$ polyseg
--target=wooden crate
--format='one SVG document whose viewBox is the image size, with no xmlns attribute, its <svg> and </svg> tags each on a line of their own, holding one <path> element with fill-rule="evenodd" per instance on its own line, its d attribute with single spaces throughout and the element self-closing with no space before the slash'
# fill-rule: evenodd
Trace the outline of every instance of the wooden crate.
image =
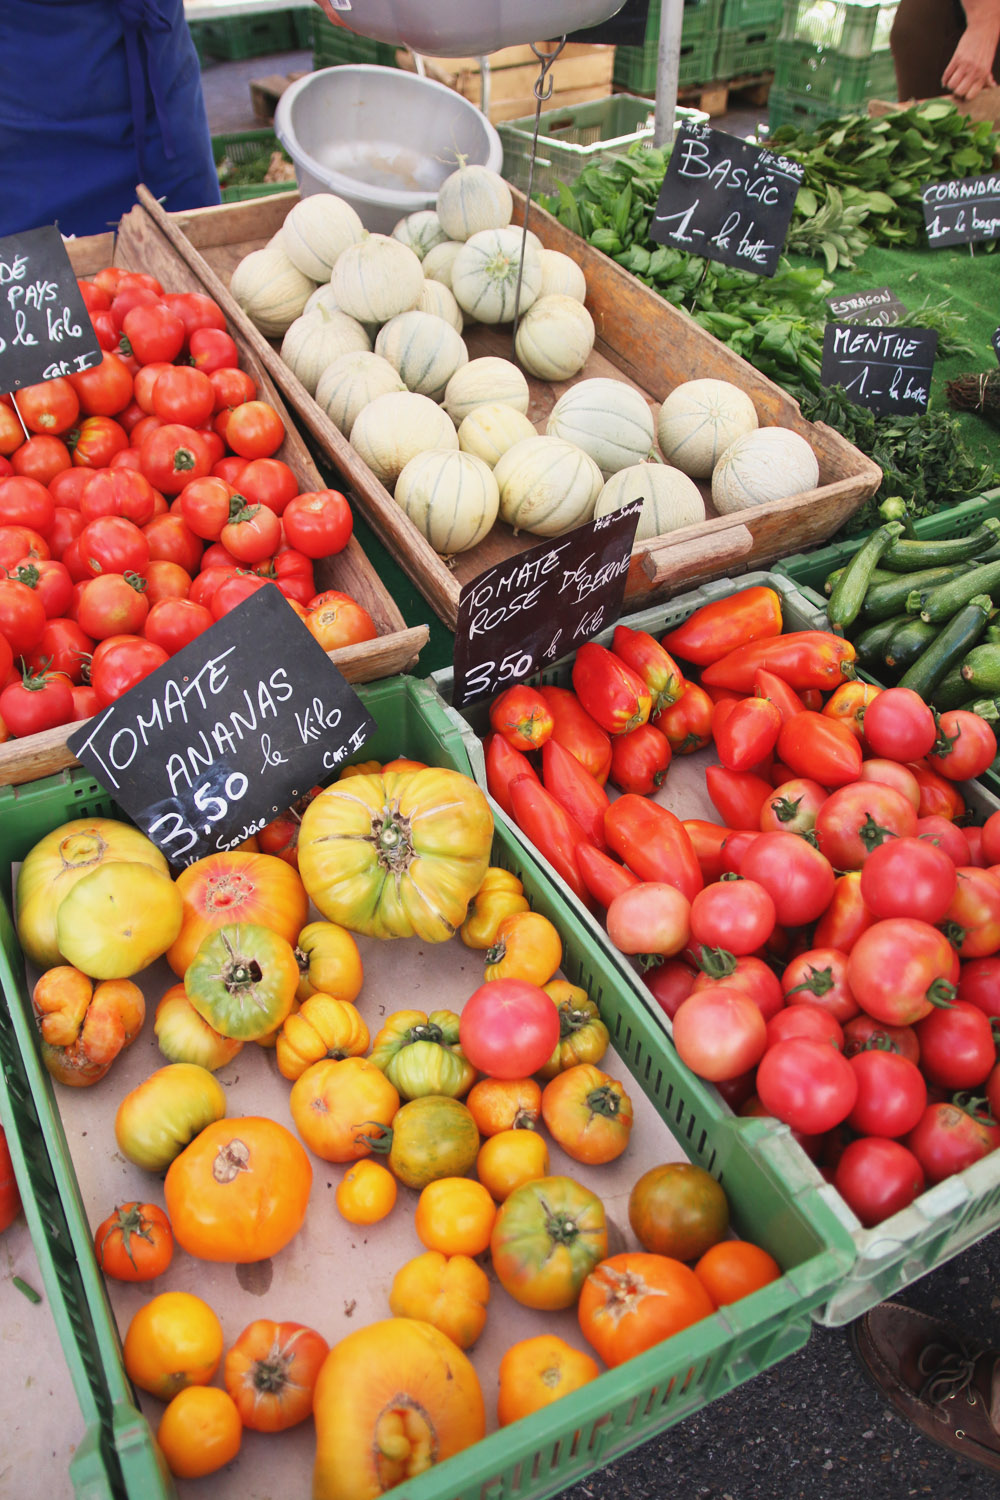
<svg viewBox="0 0 1000 1500">
<path fill-rule="evenodd" d="M 830 427 L 807 422 L 789 395 L 607 257 L 583 242 L 533 204 L 529 224 L 545 246 L 563 251 L 581 263 L 588 285 L 587 303 L 596 325 L 596 345 L 583 370 L 571 382 L 553 383 L 530 379 L 529 417 L 541 432 L 557 398 L 580 379 L 602 376 L 621 379 L 639 388 L 654 407 L 682 380 L 708 376 L 730 380 L 751 395 L 763 423 L 786 426 L 809 440 L 819 460 L 820 484 L 815 489 L 734 515 L 718 516 L 635 546 L 626 587 L 626 605 L 634 609 L 698 583 L 760 565 L 827 540 L 879 486 L 882 470 Z M 240 259 L 275 233 L 295 198 L 285 196 L 167 215 L 142 188 L 139 194 L 211 295 L 216 297 L 354 492 L 370 522 L 445 623 L 454 630 L 461 587 L 500 560 L 537 544 L 539 539 L 498 522 L 482 543 L 446 562 L 431 547 L 281 359 L 276 346 L 255 330 L 228 292 L 229 277 Z M 471 358 L 490 353 L 512 359 L 511 327 L 468 326 L 464 334 Z M 526 200 L 515 188 L 515 222 L 522 223 Z"/>
<path fill-rule="evenodd" d="M 359 543 L 353 536 L 341 553 L 316 562 L 317 588 L 336 588 L 353 596 L 370 614 L 380 634 L 376 640 L 335 650 L 327 654 L 348 681 L 365 682 L 410 670 L 430 635 L 426 625 L 407 627 L 402 615 Z M 124 217 L 117 232 L 65 241 L 76 275 L 89 276 L 110 264 L 151 272 L 171 291 L 202 291 L 202 283 L 140 205 Z M 0 744 L 0 786 L 23 783 L 78 764 L 66 741 L 81 725 L 74 723 Z M 253 376 L 262 397 L 278 410 L 286 424 L 286 437 L 277 454 L 296 474 L 302 491 L 321 489 L 324 483 L 273 380 L 233 319 L 229 328 L 240 350 L 240 365 Z M 252 210 L 260 199 L 246 205 Z"/>
<path fill-rule="evenodd" d="M 528 45 L 503 49 L 489 56 L 486 82 L 489 119 L 495 123 L 533 114 L 536 102 L 533 90 L 539 76 L 540 60 Z M 570 43 L 565 46 L 552 65 L 548 75 L 553 91 L 548 107 L 584 102 L 611 94 L 615 47 Z M 453 58 L 425 57 L 421 59 L 426 75 L 449 86 L 480 108 L 483 100 L 484 76 L 480 58 L 470 56 Z M 403 48 L 397 55 L 398 65 L 412 71 L 416 66 L 413 54 Z M 543 53 L 550 45 L 541 43 Z"/>
</svg>

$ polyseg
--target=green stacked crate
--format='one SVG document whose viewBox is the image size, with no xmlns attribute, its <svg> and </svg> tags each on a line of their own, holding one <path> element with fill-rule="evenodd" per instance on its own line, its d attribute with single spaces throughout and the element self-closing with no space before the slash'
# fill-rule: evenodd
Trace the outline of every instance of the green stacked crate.
<svg viewBox="0 0 1000 1500">
<path fill-rule="evenodd" d="M 217 168 L 227 163 L 233 175 L 261 179 L 269 166 L 273 153 L 278 150 L 290 162 L 272 129 L 261 129 L 241 133 L 219 135 L 212 138 L 213 157 Z M 235 202 L 296 189 L 295 177 L 278 182 L 250 181 L 230 181 L 225 170 L 219 175 L 223 202 Z M 254 169 L 248 173 L 242 169 Z"/>
<path fill-rule="evenodd" d="M 263 14 L 228 17 L 219 20 L 193 23 L 191 29 L 200 58 L 209 57 L 224 60 L 244 60 L 273 53 L 294 49 L 296 43 L 292 11 L 275 11 Z"/>
<path fill-rule="evenodd" d="M 714 76 L 720 80 L 733 79 L 773 71 L 777 36 L 781 18 L 781 0 L 723 0 L 719 43 Z"/>
<path fill-rule="evenodd" d="M 397 45 L 374 41 L 332 24 L 317 13 L 313 18 L 313 64 L 316 69 L 343 64 L 372 64 L 391 67 L 396 66 Z"/>
<path fill-rule="evenodd" d="M 807 124 L 811 121 L 864 112 L 869 98 L 894 98 L 896 93 L 895 73 L 889 46 L 889 35 L 899 0 L 784 0 L 781 29 L 775 51 L 775 79 L 770 101 L 770 123 L 773 129 L 784 123 Z"/>
<path fill-rule="evenodd" d="M 313 22 L 314 8 L 311 4 L 290 11 L 295 38 L 296 46 L 303 49 L 309 48 L 314 45 L 314 35 Z"/>
<path fill-rule="evenodd" d="M 715 76 L 718 29 L 722 0 L 700 0 L 700 4 L 684 4 L 678 80 L 680 87 L 696 86 L 711 81 Z M 621 46 L 615 49 L 613 84 L 634 94 L 652 95 L 656 92 L 661 8 L 660 0 L 651 0 L 647 21 L 646 40 L 642 46 Z"/>
</svg>

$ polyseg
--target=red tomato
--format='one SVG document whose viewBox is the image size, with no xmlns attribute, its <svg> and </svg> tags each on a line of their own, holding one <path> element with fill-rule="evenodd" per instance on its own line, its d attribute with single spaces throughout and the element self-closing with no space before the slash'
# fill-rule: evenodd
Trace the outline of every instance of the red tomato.
<svg viewBox="0 0 1000 1500">
<path fill-rule="evenodd" d="M 27 655 L 25 659 L 31 671 L 38 672 L 48 665 L 54 672 L 63 674 L 74 684 L 82 683 L 84 665 L 89 659 L 94 643 L 75 620 L 63 617 L 48 620 L 36 646 Z"/>
<path fill-rule="evenodd" d="M 182 599 L 188 596 L 192 580 L 190 574 L 176 563 L 160 559 L 152 560 L 147 564 L 146 577 L 146 596 L 150 606 L 164 599 Z"/>
<path fill-rule="evenodd" d="M 895 1025 L 910 1025 L 928 1015 L 936 1002 L 952 1000 L 955 992 L 954 983 L 959 971 L 958 956 L 946 937 L 930 924 L 913 919 L 894 918 L 875 922 L 855 942 L 848 959 L 848 982 L 862 1008 L 875 1019 Z"/>
<path fill-rule="evenodd" d="M 920 1051 L 921 1067 L 928 1082 L 949 1092 L 972 1090 L 984 1083 L 996 1061 L 996 1049 L 990 1020 L 980 1008 L 973 1004 L 956 1000 L 946 1008 L 936 1008 L 915 1025 Z"/>
<path fill-rule="evenodd" d="M 806 778 L 797 778 L 781 782 L 762 806 L 759 821 L 760 830 L 765 832 L 784 831 L 801 834 L 810 832 L 815 824 L 817 812 L 829 795 L 826 789 L 817 782 Z"/>
<path fill-rule="evenodd" d="M 72 457 L 66 444 L 58 437 L 46 434 L 35 434 L 11 455 L 10 465 L 14 474 L 31 478 L 46 486 L 60 473 L 70 470 L 72 466 Z"/>
<path fill-rule="evenodd" d="M 604 789 L 568 750 L 550 737 L 542 747 L 542 780 L 545 787 L 563 808 L 579 825 L 591 843 L 601 852 L 608 850 L 603 826 L 610 799 Z"/>
<path fill-rule="evenodd" d="M 958 984 L 957 1000 L 974 1004 L 988 1017 L 1000 1017 L 1000 957 L 991 956 L 968 961 L 962 964 Z"/>
<path fill-rule="evenodd" d="M 864 739 L 872 754 L 891 760 L 906 762 L 918 760 L 932 751 L 937 735 L 933 712 L 918 694 L 909 688 L 895 687 L 878 694 L 867 710 L 864 721 Z"/>
<path fill-rule="evenodd" d="M 862 867 L 860 888 L 863 901 L 878 919 L 911 916 L 935 925 L 943 919 L 955 894 L 957 882 L 955 866 L 948 854 L 926 839 L 905 836 L 890 839 L 873 849 Z"/>
<path fill-rule="evenodd" d="M 334 590 L 326 590 L 309 601 L 305 622 L 311 633 L 315 635 L 326 652 L 376 638 L 378 632 L 373 620 L 366 610 L 347 594 Z"/>
<path fill-rule="evenodd" d="M 149 548 L 150 561 L 167 561 L 177 564 L 192 576 L 199 569 L 204 549 L 202 539 L 188 526 L 179 510 L 173 510 L 150 520 L 143 528 Z"/>
<path fill-rule="evenodd" d="M 870 1136 L 848 1143 L 833 1174 L 833 1184 L 864 1227 L 873 1227 L 907 1207 L 924 1191 L 926 1184 L 924 1172 L 915 1155 L 898 1141 Z"/>
<path fill-rule="evenodd" d="M 610 735 L 625 733 L 648 721 L 651 711 L 652 695 L 643 678 L 620 658 L 599 643 L 592 641 L 578 648 L 572 668 L 572 686 L 585 711 Z"/>
<path fill-rule="evenodd" d="M 15 565 L 24 558 L 48 558 L 52 553 L 48 541 L 32 528 L 19 525 L 0 524 L 0 571 L 5 571 Z"/>
<path fill-rule="evenodd" d="M 88 522 L 101 515 L 120 515 L 141 527 L 152 521 L 155 511 L 155 493 L 148 480 L 139 472 L 119 467 L 95 470 L 90 476 L 80 495 L 80 512 Z"/>
<path fill-rule="evenodd" d="M 927 1088 L 924 1076 L 914 1061 L 898 1052 L 875 1045 L 855 1052 L 847 1059 L 858 1081 L 858 1094 L 854 1107 L 847 1119 L 848 1125 L 860 1135 L 897 1138 L 908 1134 L 919 1122 L 927 1103 Z"/>
<path fill-rule="evenodd" d="M 71 438 L 72 461 L 75 466 L 95 469 L 107 467 L 115 454 L 129 447 L 129 435 L 113 418 L 99 415 L 86 417 L 74 431 L 75 437 Z"/>
<path fill-rule="evenodd" d="M 169 655 L 173 655 L 210 627 L 214 622 L 212 614 L 208 608 L 187 598 L 164 598 L 152 605 L 142 630 L 144 637 L 163 648 Z"/>
<path fill-rule="evenodd" d="M 180 353 L 184 344 L 186 331 L 182 320 L 161 300 L 150 306 L 137 306 L 126 312 L 122 322 L 122 330 L 132 351 L 143 366 L 158 362 L 171 363 Z"/>
<path fill-rule="evenodd" d="M 27 670 L 21 676 L 6 685 L 0 692 L 0 718 L 14 736 L 23 737 L 70 722 L 73 717 L 73 700 L 70 681 L 60 673 L 43 671 L 35 675 Z"/>
<path fill-rule="evenodd" d="M 933 751 L 928 757 L 928 766 L 951 780 L 975 779 L 988 769 L 997 755 L 997 741 L 993 729 L 980 715 L 966 710 L 951 710 L 941 714 L 938 721 L 938 735 Z"/>
<path fill-rule="evenodd" d="M 837 877 L 831 899 L 817 925 L 813 935 L 814 946 L 822 948 L 834 948 L 848 954 L 860 934 L 875 921 L 875 917 L 866 906 L 860 893 L 860 871 L 853 871 Z"/>
<path fill-rule="evenodd" d="M 742 858 L 739 874 L 762 884 L 774 900 L 777 923 L 782 927 L 798 927 L 814 921 L 826 910 L 834 891 L 835 877 L 833 869 L 822 853 L 795 833 L 759 833 Z"/>
<path fill-rule="evenodd" d="M 551 1056 L 559 1042 L 560 1027 L 558 1010 L 546 992 L 538 986 L 522 980 L 509 978 L 491 981 L 479 987 L 466 1002 L 460 1017 L 459 1039 L 462 1050 L 470 1063 L 485 1075 L 498 1078 L 522 1078 L 536 1072 Z"/>
<path fill-rule="evenodd" d="M 610 779 L 621 791 L 646 796 L 651 795 L 664 783 L 672 758 L 671 747 L 664 734 L 649 721 L 624 734 L 613 736 Z"/>
<path fill-rule="evenodd" d="M 258 400 L 248 400 L 233 408 L 225 429 L 225 438 L 233 452 L 248 459 L 256 459 L 270 457 L 280 448 L 285 436 L 284 424 L 276 411 L 266 402 Z"/>
<path fill-rule="evenodd" d="M 763 960 L 751 954 L 735 958 L 724 950 L 709 950 L 702 948 L 700 958 L 701 972 L 697 975 L 693 988 L 695 993 L 717 984 L 743 991 L 757 1006 L 767 1023 L 785 1005 L 777 975 Z"/>
<path fill-rule="evenodd" d="M 660 1009 L 672 1019 L 680 1005 L 689 995 L 698 977 L 697 972 L 688 964 L 679 959 L 669 959 L 646 972 L 643 977 L 646 985 Z"/>
<path fill-rule="evenodd" d="M 673 886 L 658 882 L 643 881 L 622 891 L 613 898 L 607 910 L 606 922 L 609 939 L 621 952 L 629 954 L 656 954 L 673 958 L 686 947 L 690 938 L 690 920 L 691 906 L 686 897 Z"/>
<path fill-rule="evenodd" d="M 62 471 L 49 482 L 48 488 L 57 509 L 62 508 L 78 509 L 83 490 L 90 481 L 91 473 L 87 468 L 71 467 L 70 469 Z"/>
<path fill-rule="evenodd" d="M 988 818 L 983 826 L 983 849 L 984 855 L 990 865 L 1000 864 L 1000 811 L 994 813 Z"/>
<path fill-rule="evenodd" d="M 261 588 L 271 586 L 266 581 L 251 574 L 235 571 L 222 581 L 212 593 L 209 607 L 214 619 L 218 620 L 242 603 Z"/>
<path fill-rule="evenodd" d="M 842 1028 L 830 1012 L 814 1004 L 800 1003 L 779 1009 L 767 1022 L 767 1048 L 794 1037 L 808 1037 L 828 1044 L 839 1051 L 843 1050 L 844 1037 Z"/>
<path fill-rule="evenodd" d="M 65 614 L 70 605 L 73 594 L 73 581 L 67 569 L 60 561 L 29 556 L 20 560 L 12 571 L 12 575 L 34 590 L 42 601 L 47 620 L 51 620 Z"/>
<path fill-rule="evenodd" d="M 710 948 L 723 948 L 738 956 L 750 955 L 765 944 L 775 927 L 775 905 L 769 891 L 752 879 L 715 881 L 696 894 L 690 908 L 691 935 L 694 942 Z"/>
<path fill-rule="evenodd" d="M 111 636 L 98 643 L 93 655 L 91 667 L 91 682 L 100 708 L 106 707 L 167 661 L 169 656 L 163 648 L 141 637 L 130 635 Z"/>
<path fill-rule="evenodd" d="M 234 575 L 236 571 L 235 566 L 211 566 L 202 570 L 192 580 L 189 598 L 196 602 L 211 608 L 211 602 L 220 586 Z"/>
<path fill-rule="evenodd" d="M 511 747 L 522 752 L 541 748 L 551 736 L 553 725 L 552 715 L 545 701 L 533 686 L 519 684 L 506 689 L 493 699 L 489 708 L 489 718 L 492 729 L 506 740 Z"/>
<path fill-rule="evenodd" d="M 767 1050 L 760 1062 L 757 1074 L 757 1092 L 766 1111 L 806 1135 L 815 1135 L 832 1129 L 846 1119 L 855 1103 L 858 1085 L 848 1061 L 828 1043 L 804 1037 L 783 1040 Z"/>
<path fill-rule="evenodd" d="M 869 1047 L 896 1052 L 915 1064 L 919 1063 L 920 1052 L 915 1030 L 909 1026 L 898 1027 L 877 1021 L 863 1011 L 844 1024 L 845 1054 L 848 1058 Z"/>
<path fill-rule="evenodd" d="M 299 485 L 295 474 L 283 461 L 271 458 L 249 460 L 236 458 L 236 462 L 242 465 L 237 478 L 231 480 L 243 496 L 252 503 L 265 504 L 281 516 L 289 502 L 299 494 Z"/>
<path fill-rule="evenodd" d="M 860 1009 L 848 983 L 846 954 L 834 948 L 812 948 L 796 956 L 781 974 L 781 986 L 785 1001 L 790 1004 L 805 1002 L 821 1007 L 843 1024 L 857 1015 Z"/>
<path fill-rule="evenodd" d="M 673 1039 L 678 1056 L 699 1076 L 715 1082 L 736 1078 L 751 1069 L 764 1055 L 766 1044 L 766 1024 L 760 1010 L 748 996 L 739 990 L 725 985 L 716 985 L 700 991 L 693 991 L 678 1009 L 673 1019 Z"/>
<path fill-rule="evenodd" d="M 77 619 L 83 630 L 95 640 L 103 640 L 110 636 L 141 633 L 149 610 L 144 581 L 133 574 L 126 576 L 119 573 L 107 572 L 89 579 L 83 585 L 77 605 Z"/>
<path fill-rule="evenodd" d="M 260 562 L 272 555 L 281 538 L 282 522 L 274 511 L 266 506 L 252 505 L 241 507 L 231 514 L 220 535 L 220 541 L 239 562 L 251 564 Z"/>
<path fill-rule="evenodd" d="M 819 848 L 835 868 L 845 871 L 862 868 L 871 851 L 889 839 L 916 837 L 917 812 L 903 794 L 886 784 L 858 781 L 833 791 L 817 812 L 815 832 Z"/>
<path fill-rule="evenodd" d="M 191 480 L 208 475 L 212 464 L 210 451 L 201 434 L 184 424 L 168 423 L 158 428 L 143 439 L 140 448 L 142 470 L 152 485 L 166 495 L 178 495 Z"/>
<path fill-rule="evenodd" d="M 192 365 L 207 376 L 221 368 L 238 366 L 238 350 L 234 340 L 221 326 L 198 327 L 190 335 L 188 342 Z"/>
<path fill-rule="evenodd" d="M 965 801 L 957 786 L 925 764 L 913 762 L 907 766 L 918 783 L 920 798 L 917 817 L 941 816 L 953 821 L 965 814 Z"/>
<path fill-rule="evenodd" d="M 124 362 L 114 353 L 103 351 L 101 364 L 88 370 L 67 376 L 74 389 L 79 402 L 81 412 L 86 416 L 100 416 L 111 417 L 124 409 L 132 398 L 132 376 Z"/>
<path fill-rule="evenodd" d="M 54 518 L 55 503 L 45 484 L 34 478 L 27 476 L 13 475 L 0 481 L 0 526 L 24 526 L 45 536 Z"/>
<path fill-rule="evenodd" d="M 538 691 L 548 707 L 553 719 L 552 738 L 576 757 L 584 768 L 602 785 L 606 783 L 609 773 L 612 755 L 611 737 L 585 710 L 574 692 L 564 688 L 539 684 Z"/>
<path fill-rule="evenodd" d="M 344 495 L 338 491 L 327 490 L 300 494 L 288 501 L 281 513 L 286 536 L 291 546 L 313 559 L 329 556 L 341 552 L 350 539 L 353 529 L 353 518 L 350 506 Z"/>
<path fill-rule="evenodd" d="M 751 771 L 775 749 L 783 723 L 781 713 L 768 698 L 753 697 L 739 700 L 717 725 L 713 720 L 713 733 L 720 762 L 731 771 Z"/>
<path fill-rule="evenodd" d="M 605 817 L 605 833 L 609 847 L 641 880 L 660 881 L 676 886 L 690 902 L 705 883 L 690 839 L 680 820 L 664 806 L 627 792 L 609 804 Z"/>
<path fill-rule="evenodd" d="M 706 785 L 710 799 L 725 824 L 734 830 L 759 830 L 762 811 L 774 791 L 769 782 L 749 771 L 736 772 L 720 765 L 710 765 L 705 769 Z"/>
<path fill-rule="evenodd" d="M 963 960 L 990 956 L 1000 950 L 1000 877 L 988 870 L 969 865 L 956 868 L 957 888 L 944 916 L 944 927 Z"/>
<path fill-rule="evenodd" d="M 165 423 L 178 423 L 197 428 L 204 424 L 212 416 L 214 405 L 214 391 L 207 375 L 194 367 L 168 365 L 160 374 L 154 384 L 151 397 L 153 413 Z"/>
<path fill-rule="evenodd" d="M 862 764 L 862 753 L 859 741 L 841 722 L 816 712 L 804 711 L 781 726 L 776 745 L 777 755 L 797 776 L 804 776 L 830 788 L 842 787 L 857 780 Z"/>
<path fill-rule="evenodd" d="M 86 576 L 95 576 L 101 572 L 134 573 L 143 576 L 149 557 L 149 545 L 143 530 L 123 516 L 106 515 L 98 517 L 86 524 L 80 533 L 77 542 Z"/>
<path fill-rule="evenodd" d="M 164 294 L 164 302 L 183 322 L 189 348 L 193 354 L 192 342 L 199 330 L 208 329 L 225 331 L 226 321 L 223 311 L 213 299 L 205 294 L 196 292 L 175 293 L 169 292 Z"/>
<path fill-rule="evenodd" d="M 43 601 L 35 591 L 17 578 L 5 576 L 0 578 L 0 634 L 6 641 L 15 657 L 29 653 L 37 644 L 45 628 L 47 620 Z"/>
<path fill-rule="evenodd" d="M 920 1163 L 929 1182 L 935 1184 L 975 1163 L 1000 1146 L 1000 1127 L 991 1116 L 982 1113 L 973 1106 L 964 1109 L 954 1102 L 929 1103 L 920 1121 L 904 1141 Z"/>
<path fill-rule="evenodd" d="M 913 772 L 903 764 L 882 758 L 872 757 L 863 762 L 859 778 L 863 781 L 873 781 L 891 786 L 903 794 L 915 809 L 919 811 L 920 799 L 920 788 Z"/>
<path fill-rule="evenodd" d="M 707 745 L 710 741 L 714 705 L 710 697 L 700 685 L 686 681 L 683 693 L 677 701 L 651 718 L 651 722 L 665 735 L 674 753 L 680 755 L 693 753 Z"/>
<path fill-rule="evenodd" d="M 253 400 L 256 395 L 256 386 L 251 376 L 246 372 L 237 368 L 225 367 L 208 374 L 215 393 L 215 413 L 230 412 L 238 406 Z"/>
</svg>

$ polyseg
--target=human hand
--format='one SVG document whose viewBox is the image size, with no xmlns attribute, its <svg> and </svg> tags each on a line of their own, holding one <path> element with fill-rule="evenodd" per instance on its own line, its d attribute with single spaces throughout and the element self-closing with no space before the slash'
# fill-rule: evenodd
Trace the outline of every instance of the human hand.
<svg viewBox="0 0 1000 1500">
<path fill-rule="evenodd" d="M 995 82 L 992 72 L 992 64 L 997 40 L 991 33 L 985 34 L 969 26 L 962 35 L 942 77 L 942 85 L 959 99 L 972 100 L 984 87 L 994 86 Z"/>
</svg>

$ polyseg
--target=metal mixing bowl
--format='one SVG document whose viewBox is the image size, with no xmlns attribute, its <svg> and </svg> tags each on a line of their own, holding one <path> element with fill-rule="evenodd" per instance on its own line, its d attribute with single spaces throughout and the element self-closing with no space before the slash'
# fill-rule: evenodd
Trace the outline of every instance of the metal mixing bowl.
<svg viewBox="0 0 1000 1500">
<path fill-rule="evenodd" d="M 417 52 L 433 56 L 481 55 L 506 47 L 551 38 L 604 21 L 620 10 L 625 0 L 332 0 L 345 25 L 363 36 L 386 42 L 403 42 Z"/>
</svg>

